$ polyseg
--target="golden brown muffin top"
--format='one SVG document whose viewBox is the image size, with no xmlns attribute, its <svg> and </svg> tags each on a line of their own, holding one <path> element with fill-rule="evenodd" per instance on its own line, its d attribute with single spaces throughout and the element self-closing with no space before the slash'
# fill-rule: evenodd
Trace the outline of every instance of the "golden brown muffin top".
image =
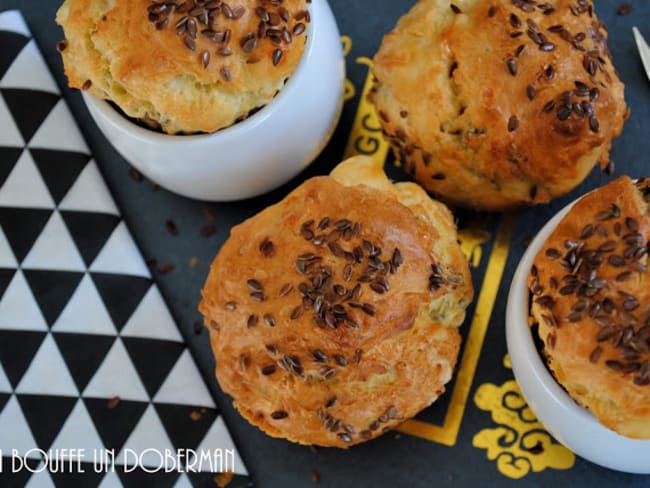
<svg viewBox="0 0 650 488">
<path fill-rule="evenodd" d="M 268 104 L 296 68 L 305 47 L 306 30 L 310 17 L 306 0 L 238 0 L 229 2 L 217 0 L 158 1 L 146 0 L 65 0 L 57 14 L 57 21 L 64 29 L 66 38 L 61 51 L 70 86 L 85 89 L 96 96 L 112 100 L 129 116 L 157 123 L 166 133 L 187 132 L 212 132 L 231 125 L 254 110 Z"/>
<path fill-rule="evenodd" d="M 342 447 L 374 438 L 436 400 L 451 377 L 460 344 L 458 330 L 473 292 L 467 262 L 457 243 L 453 219 L 445 207 L 433 201 L 415 184 L 390 185 L 379 164 L 366 157 L 343 162 L 330 176 L 308 179 L 282 201 L 235 227 L 210 268 L 200 308 L 210 329 L 212 345 L 217 361 L 217 377 L 223 390 L 234 397 L 234 404 L 247 419 L 271 435 L 284 437 L 300 443 Z"/>
<path fill-rule="evenodd" d="M 518 204 L 544 202 L 575 187 L 599 160 L 606 164 L 612 138 L 620 133 L 627 110 L 623 96 L 623 84 L 619 81 L 606 44 L 606 27 L 596 18 L 591 1 L 561 0 L 538 1 L 528 0 L 421 0 L 398 23 L 394 31 L 387 34 L 375 59 L 374 71 L 379 81 L 373 97 L 388 135 L 398 147 L 398 160 L 407 161 L 416 149 L 424 152 L 424 167 L 430 160 L 435 171 L 421 168 L 418 177 L 425 187 L 454 203 L 493 211 Z"/>
<path fill-rule="evenodd" d="M 650 180 L 640 180 L 636 184 L 627 177 L 623 177 L 585 196 L 576 204 L 553 232 L 536 258 L 528 284 L 533 296 L 532 314 L 539 325 L 539 334 L 545 343 L 545 352 L 555 376 L 573 398 L 593 412 L 603 424 L 626 436 L 650 439 L 650 274 L 647 269 L 650 231 Z"/>
</svg>

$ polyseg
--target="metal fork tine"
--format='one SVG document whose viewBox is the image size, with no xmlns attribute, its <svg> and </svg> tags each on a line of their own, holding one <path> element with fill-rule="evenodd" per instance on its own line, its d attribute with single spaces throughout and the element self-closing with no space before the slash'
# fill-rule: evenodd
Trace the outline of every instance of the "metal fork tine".
<svg viewBox="0 0 650 488">
<path fill-rule="evenodd" d="M 633 31 L 636 42 L 645 71 L 648 78 L 650 81 L 650 48 L 638 29 L 635 27 L 633 27 Z"/>
</svg>

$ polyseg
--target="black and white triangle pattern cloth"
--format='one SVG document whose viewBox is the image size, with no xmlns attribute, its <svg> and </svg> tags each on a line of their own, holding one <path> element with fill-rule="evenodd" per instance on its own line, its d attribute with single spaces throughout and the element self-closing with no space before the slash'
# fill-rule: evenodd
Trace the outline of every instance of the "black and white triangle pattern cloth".
<svg viewBox="0 0 650 488">
<path fill-rule="evenodd" d="M 219 469 L 213 461 L 200 464 L 203 473 L 139 469 L 127 474 L 123 461 L 135 462 L 124 453 L 138 453 L 140 467 L 160 467 L 159 453 L 206 452 L 234 460 L 232 486 L 247 486 L 251 482 L 220 414 L 152 278 L 45 63 L 19 12 L 0 13 L 0 449 L 2 456 L 0 486 L 100 486 L 106 488 L 125 486 L 215 487 L 210 469 Z M 55 474 L 46 464 L 41 451 L 57 453 L 65 449 L 84 450 L 85 469 Z M 98 474 L 94 468 L 94 453 L 114 452 L 116 466 Z M 14 451 L 33 468 L 13 472 L 11 462 Z"/>
</svg>

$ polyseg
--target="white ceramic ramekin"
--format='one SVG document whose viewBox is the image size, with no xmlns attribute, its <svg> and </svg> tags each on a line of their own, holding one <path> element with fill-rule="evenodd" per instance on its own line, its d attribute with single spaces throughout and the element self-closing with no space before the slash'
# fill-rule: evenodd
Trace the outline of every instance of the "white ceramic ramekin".
<svg viewBox="0 0 650 488">
<path fill-rule="evenodd" d="M 83 97 L 91 115 L 105 136 L 123 157 L 146 176 L 168 190 L 191 198 L 216 201 L 231 201 L 255 196 L 271 190 L 290 180 L 313 161 L 331 138 L 341 113 L 345 78 L 345 63 L 338 28 L 332 12 L 326 0 L 313 0 L 309 6 L 311 21 L 307 33 L 308 37 L 304 53 L 294 73 L 271 103 L 244 121 L 212 134 L 181 136 L 162 134 L 142 127 L 124 117 L 106 102 L 83 92 Z"/>
<path fill-rule="evenodd" d="M 557 440 L 582 457 L 601 466 L 620 471 L 642 474 L 650 474 L 650 441 L 631 439 L 620 435 L 600 424 L 596 418 L 585 409 L 576 404 L 568 394 L 556 381 L 543 362 L 537 349 L 528 323 L 529 309 L 529 291 L 527 287 L 527 278 L 535 258 L 552 232 L 576 202 L 573 202 L 556 214 L 542 229 L 529 246 L 520 262 L 513 278 L 508 298 L 506 314 L 506 336 L 508 349 L 515 377 L 529 405 L 540 421 Z"/>
</svg>

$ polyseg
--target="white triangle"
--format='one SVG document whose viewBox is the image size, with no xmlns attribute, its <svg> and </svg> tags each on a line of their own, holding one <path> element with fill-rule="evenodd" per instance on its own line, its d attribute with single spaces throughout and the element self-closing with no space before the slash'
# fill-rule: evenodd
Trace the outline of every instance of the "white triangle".
<svg viewBox="0 0 650 488">
<path fill-rule="evenodd" d="M 0 268 L 17 268 L 18 264 L 13 253 L 11 248 L 1 227 L 0 228 Z"/>
<path fill-rule="evenodd" d="M 0 206 L 26 207 L 37 208 L 54 208 L 55 204 L 41 176 L 28 151 L 23 152 L 4 184 L 0 189 Z"/>
<path fill-rule="evenodd" d="M 47 324 L 27 282 L 21 270 L 17 270 L 4 295 L 0 301 L 0 329 L 45 331 L 48 330 Z"/>
<path fill-rule="evenodd" d="M 140 465 L 148 467 L 159 467 L 163 462 L 163 471 L 165 461 L 160 459 L 157 453 L 171 452 L 175 451 L 174 447 L 166 432 L 164 427 L 153 406 L 150 404 L 144 414 L 124 445 L 122 451 L 117 457 L 117 463 L 132 466 L 139 462 L 134 456 L 139 456 Z M 170 463 L 169 467 L 174 468 Z"/>
<path fill-rule="evenodd" d="M 106 213 L 114 215 L 119 215 L 117 208 L 94 161 L 90 160 L 59 205 L 59 209 L 65 210 Z"/>
<path fill-rule="evenodd" d="M 125 337 L 133 337 L 150 338 L 180 342 L 184 341 L 156 285 L 152 285 L 129 320 L 121 331 L 121 335 Z"/>
<path fill-rule="evenodd" d="M 22 268 L 27 269 L 41 269 L 84 272 L 86 268 L 80 254 L 60 214 L 55 211 L 52 215 L 34 244 L 32 248 L 25 258 L 22 263 Z"/>
<path fill-rule="evenodd" d="M 124 221 L 121 221 L 114 230 L 102 249 L 89 268 L 90 271 L 95 272 L 113 273 L 131 275 L 142 276 L 150 278 L 149 270 L 140 253 L 131 235 L 128 230 Z"/>
<path fill-rule="evenodd" d="M 219 416 L 214 422 L 205 436 L 197 450 L 198 453 L 205 452 L 213 452 L 217 449 L 222 450 L 222 466 L 213 466 L 218 471 L 224 471 L 229 470 L 240 475 L 248 475 L 247 470 L 233 442 L 222 416 Z M 234 451 L 234 455 L 229 454 Z"/>
<path fill-rule="evenodd" d="M 41 465 L 41 466 L 35 469 L 35 473 L 31 475 L 28 481 L 24 486 L 24 488 L 56 488 L 56 487 L 48 471 L 48 468 Z"/>
<path fill-rule="evenodd" d="M 175 483 L 174 488 L 193 488 L 193 486 L 185 473 L 182 473 Z"/>
<path fill-rule="evenodd" d="M 36 148 L 52 149 L 60 151 L 70 151 L 91 154 L 80 133 L 75 121 L 66 104 L 64 99 L 60 99 L 53 109 L 50 112 L 37 131 L 29 142 L 29 148 Z"/>
<path fill-rule="evenodd" d="M 31 37 L 31 34 L 26 24 L 22 15 L 19 10 L 10 10 L 3 12 L 0 16 L 0 30 L 12 31 L 23 35 L 27 37 Z"/>
<path fill-rule="evenodd" d="M 120 480 L 116 471 L 113 471 L 111 467 L 107 467 L 108 472 L 102 479 L 101 483 L 99 484 L 98 488 L 122 488 L 123 486 Z"/>
<path fill-rule="evenodd" d="M 86 457 L 92 462 L 94 452 L 99 453 L 103 448 L 103 444 L 88 412 L 81 398 L 76 404 L 53 443 L 50 449 L 54 451 L 58 449 L 84 449 Z"/>
<path fill-rule="evenodd" d="M 24 455 L 29 451 L 37 447 L 37 443 L 34 439 L 31 431 L 18 402 L 15 396 L 12 396 L 0 413 L 0 432 L 3 432 L 0 436 L 0 451 L 8 454 L 12 453 L 12 449 L 15 449 L 19 454 Z"/>
<path fill-rule="evenodd" d="M 31 89 L 58 94 L 59 90 L 48 68 L 45 64 L 44 60 L 33 39 L 32 38 L 15 59 L 0 83 L 0 87 L 5 88 Z"/>
<path fill-rule="evenodd" d="M 156 403 L 166 403 L 183 405 L 198 406 L 213 408 L 215 407 L 214 401 L 207 388 L 189 352 L 186 348 L 174 366 L 156 395 L 153 401 Z"/>
<path fill-rule="evenodd" d="M 90 276 L 85 274 L 80 283 L 58 318 L 52 327 L 52 332 L 62 332 L 84 334 L 113 335 L 117 335 L 117 331 L 99 294 Z"/>
<path fill-rule="evenodd" d="M 25 146 L 24 140 L 14 120 L 12 115 L 3 98 L 0 96 L 0 120 L 2 123 L 2 129 L 0 132 L 0 146 L 7 147 L 14 147 L 21 148 Z"/>
<path fill-rule="evenodd" d="M 118 338 L 107 355 L 104 361 L 91 380 L 83 393 L 83 397 L 104 398 L 111 398 L 118 396 L 122 399 L 126 400 L 141 401 L 148 401 L 149 397 L 127 352 L 120 338 Z"/>
<path fill-rule="evenodd" d="M 42 344 L 32 361 L 27 371 L 16 388 L 16 393 L 25 394 L 32 394 L 66 396 L 76 397 L 80 394 L 69 372 L 65 362 L 51 334 L 48 334 Z"/>
<path fill-rule="evenodd" d="M 7 393 L 11 393 L 13 390 L 11 385 L 7 377 L 1 364 L 0 365 L 0 392 Z"/>
</svg>

